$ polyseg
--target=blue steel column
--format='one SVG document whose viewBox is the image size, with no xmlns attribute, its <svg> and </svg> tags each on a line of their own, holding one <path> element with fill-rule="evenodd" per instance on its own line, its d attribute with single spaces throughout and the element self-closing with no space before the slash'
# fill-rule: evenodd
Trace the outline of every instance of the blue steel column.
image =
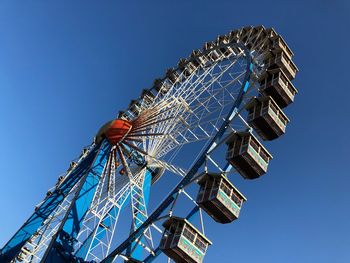
<svg viewBox="0 0 350 263">
<path fill-rule="evenodd" d="M 149 202 L 150 192 L 152 177 L 151 172 L 147 169 L 145 173 L 144 183 L 143 185 L 144 203 L 147 209 Z M 134 241 L 130 245 L 127 250 L 126 254 L 131 256 L 133 258 L 141 261 L 143 256 L 142 253 L 144 249 L 144 248 Z M 144 222 L 144 218 L 141 214 L 137 214 L 137 216 L 140 220 L 141 221 L 136 220 L 135 229 L 132 224 L 132 232 L 139 228 L 142 224 Z M 140 242 L 145 243 L 145 237 L 140 238 Z"/>
<path fill-rule="evenodd" d="M 83 245 L 76 251 L 75 255 L 78 257 L 82 258 L 86 258 L 86 257 L 89 252 L 89 246 L 93 247 L 97 244 L 98 240 L 102 239 L 104 234 L 105 234 L 103 230 L 107 228 L 109 228 L 113 227 L 113 222 L 111 222 L 110 217 L 117 217 L 118 213 L 119 213 L 129 204 L 130 200 L 130 194 L 126 199 L 120 198 L 118 202 L 119 207 L 115 206 L 112 207 L 109 211 L 104 217 L 102 221 L 101 220 L 102 224 L 98 224 L 96 227 L 95 231 L 92 231 L 88 238 L 84 241 Z M 95 233 L 98 233 L 95 237 Z"/>
<path fill-rule="evenodd" d="M 63 231 L 69 234 L 71 237 L 76 238 L 79 232 L 84 218 L 90 206 L 96 190 L 97 186 L 105 165 L 111 148 L 108 142 L 106 140 L 102 146 L 100 151 L 83 185 L 78 197 L 74 203 L 66 222 L 63 227 Z"/>
<path fill-rule="evenodd" d="M 51 195 L 47 197 L 44 201 L 29 218 L 24 224 L 0 251 L 0 262 L 9 262 L 17 256 L 20 252 L 21 248 L 28 240 L 38 229 L 42 224 L 57 207 L 61 203 L 71 190 L 79 181 L 86 173 L 89 169 L 91 164 L 95 158 L 97 153 L 100 147 L 96 146 L 90 152 L 86 158 L 82 160 L 80 164 L 69 174 L 65 180 L 59 187 L 55 189 Z"/>
<path fill-rule="evenodd" d="M 77 195 L 73 199 L 71 204 L 66 214 L 61 223 L 61 225 L 48 246 L 48 248 L 43 257 L 41 262 L 59 262 L 63 260 L 71 259 L 75 256 L 72 255 L 74 243 L 79 232 L 84 218 L 91 204 L 94 194 L 108 157 L 111 147 L 107 140 L 104 140 L 101 144 L 99 151 L 90 168 L 84 177 L 80 187 L 77 191 Z"/>
</svg>

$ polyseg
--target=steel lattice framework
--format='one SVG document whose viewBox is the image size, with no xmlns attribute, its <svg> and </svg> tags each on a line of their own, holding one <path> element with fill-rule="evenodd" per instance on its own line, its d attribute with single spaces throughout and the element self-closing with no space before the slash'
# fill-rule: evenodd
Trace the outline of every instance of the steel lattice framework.
<svg viewBox="0 0 350 263">
<path fill-rule="evenodd" d="M 126 110 L 119 112 L 117 119 L 104 125 L 95 137 L 94 142 L 83 150 L 79 158 L 73 161 L 65 174 L 59 177 L 57 184 L 49 190 L 43 201 L 37 205 L 32 215 L 0 251 L 0 262 L 116 262 L 120 261 L 137 262 L 151 262 L 159 256 L 165 257 L 159 244 L 162 237 L 166 236 L 163 223 L 173 216 L 179 214 L 194 225 L 199 225 L 198 230 L 204 235 L 204 213 L 196 200 L 197 184 L 203 173 L 214 171 L 223 175 L 240 172 L 225 155 L 226 145 L 233 135 L 245 130 L 255 138 L 254 133 L 265 139 L 263 132 L 251 118 L 255 111 L 246 112 L 254 100 L 259 101 L 271 95 L 282 108 L 287 97 L 293 100 L 296 90 L 290 81 L 296 76 L 297 68 L 291 60 L 293 54 L 280 36 L 272 29 L 250 26 L 233 31 L 205 44 L 202 50 L 194 50 L 188 58 L 180 60 L 177 67 L 168 70 L 162 79 L 156 79 L 152 88 L 144 90 L 139 98 L 132 101 Z M 177 183 L 170 188 L 163 201 L 153 204 L 154 210 L 150 213 L 150 192 L 156 182 L 174 175 L 178 176 Z M 124 236 L 118 234 L 123 232 L 118 222 L 125 219 L 131 220 L 131 227 Z M 273 87 L 280 87 L 279 94 L 272 93 L 266 86 L 271 82 Z M 278 116 L 284 116 L 282 112 L 274 115 L 276 123 L 285 129 Z M 120 125 L 118 129 L 109 128 L 113 125 Z"/>
</svg>

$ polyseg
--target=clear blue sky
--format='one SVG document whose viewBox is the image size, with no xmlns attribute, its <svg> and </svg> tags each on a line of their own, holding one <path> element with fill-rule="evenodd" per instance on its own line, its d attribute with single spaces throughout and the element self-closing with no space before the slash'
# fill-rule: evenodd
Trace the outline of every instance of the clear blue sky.
<svg viewBox="0 0 350 263">
<path fill-rule="evenodd" d="M 98 128 L 122 109 L 146 87 L 150 87 L 153 79 L 163 75 L 165 69 L 176 64 L 179 58 L 187 56 L 192 49 L 201 47 L 203 43 L 240 26 L 264 24 L 267 28 L 273 26 L 287 41 L 295 53 L 295 61 L 301 71 L 294 82 L 299 91 L 296 102 L 286 111 L 291 120 L 285 136 L 268 147 L 275 157 L 266 176 L 260 180 L 241 183 L 241 189 L 249 199 L 243 209 L 240 220 L 225 226 L 212 223 L 205 230 L 214 244 L 209 249 L 206 262 L 277 263 L 302 262 L 337 263 L 350 261 L 350 194 L 348 188 L 350 184 L 348 165 L 350 161 L 348 136 L 350 127 L 349 106 L 350 91 L 348 82 L 350 9 L 350 5 L 344 1 L 107 1 L 24 1 L 2 0 L 0 4 L 0 136 L 1 140 L 0 163 L 1 168 L 0 215 L 0 248 L 8 240 L 32 212 L 35 204 L 43 198 L 47 189 L 56 182 L 57 177 L 91 140 Z"/>
</svg>

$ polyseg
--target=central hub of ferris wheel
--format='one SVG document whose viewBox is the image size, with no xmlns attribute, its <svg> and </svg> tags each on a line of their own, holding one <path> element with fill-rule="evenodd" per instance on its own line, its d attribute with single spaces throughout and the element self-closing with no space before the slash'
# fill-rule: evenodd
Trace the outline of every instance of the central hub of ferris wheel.
<svg viewBox="0 0 350 263">
<path fill-rule="evenodd" d="M 121 119 L 117 119 L 109 122 L 103 126 L 101 128 L 97 135 L 97 140 L 101 140 L 102 137 L 105 136 L 111 145 L 114 145 L 121 142 L 125 139 L 126 139 L 133 127 L 132 123 L 129 121 Z"/>
</svg>

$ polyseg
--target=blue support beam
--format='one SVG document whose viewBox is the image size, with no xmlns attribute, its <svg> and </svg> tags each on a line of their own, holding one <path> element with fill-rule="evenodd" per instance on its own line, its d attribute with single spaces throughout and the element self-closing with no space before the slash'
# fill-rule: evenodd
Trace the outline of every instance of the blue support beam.
<svg viewBox="0 0 350 263">
<path fill-rule="evenodd" d="M 77 197 L 75 201 L 67 219 L 64 225 L 62 230 L 69 234 L 72 238 L 76 238 L 79 232 L 84 218 L 91 204 L 93 198 L 102 173 L 105 165 L 107 161 L 110 150 L 111 147 L 107 141 L 104 141 L 98 154 L 93 164 Z"/>
<path fill-rule="evenodd" d="M 150 170 L 146 170 L 145 175 L 144 183 L 143 185 L 144 203 L 146 207 L 148 207 L 150 192 L 152 177 Z M 134 241 L 130 245 L 127 249 L 127 255 L 129 255 L 133 258 L 141 261 L 143 256 L 143 252 L 144 248 Z M 137 229 L 143 224 L 140 222 L 144 222 L 144 218 L 145 217 L 138 213 L 137 217 L 140 221 L 136 220 L 135 228 Z M 142 237 L 140 240 L 141 243 L 145 243 L 145 237 Z M 132 228 L 132 233 L 134 230 L 132 226 Z"/>
<path fill-rule="evenodd" d="M 120 208 L 116 207 L 118 206 L 113 206 L 104 217 L 101 222 L 103 223 L 98 225 L 97 224 L 95 231 L 92 231 L 89 236 L 84 242 L 82 246 L 76 251 L 75 256 L 81 258 L 85 258 L 88 252 L 89 252 L 89 248 L 92 242 L 93 242 L 92 246 L 93 248 L 96 244 L 97 240 L 99 240 L 103 238 L 105 227 L 111 228 L 113 227 L 112 223 L 110 219 L 112 217 L 116 218 L 118 214 L 119 213 L 129 204 L 130 200 L 130 196 L 125 199 L 124 203 L 120 204 Z M 95 238 L 94 239 L 95 233 L 97 233 Z"/>
<path fill-rule="evenodd" d="M 0 251 L 0 262 L 6 263 L 9 262 L 17 256 L 20 252 L 21 248 L 28 240 L 38 229 L 49 216 L 57 207 L 61 203 L 71 190 L 81 179 L 88 171 L 91 164 L 99 151 L 99 147 L 94 147 L 90 152 L 86 158 L 82 160 L 80 164 L 69 174 L 65 180 L 59 187 L 54 190 L 50 196 L 47 196 L 43 202 L 16 233 Z"/>
<path fill-rule="evenodd" d="M 79 183 L 79 185 L 75 195 L 72 200 L 70 205 L 65 214 L 56 233 L 52 238 L 42 259 L 42 262 L 46 262 L 46 258 L 57 258 L 50 262 L 60 262 L 58 258 L 63 258 L 65 260 L 70 259 L 73 257 L 72 253 L 74 250 L 73 246 L 76 241 L 76 238 L 79 232 L 84 218 L 90 206 L 97 186 L 110 152 L 111 147 L 107 140 L 103 140 L 97 154 L 91 163 L 87 172 Z"/>
</svg>

